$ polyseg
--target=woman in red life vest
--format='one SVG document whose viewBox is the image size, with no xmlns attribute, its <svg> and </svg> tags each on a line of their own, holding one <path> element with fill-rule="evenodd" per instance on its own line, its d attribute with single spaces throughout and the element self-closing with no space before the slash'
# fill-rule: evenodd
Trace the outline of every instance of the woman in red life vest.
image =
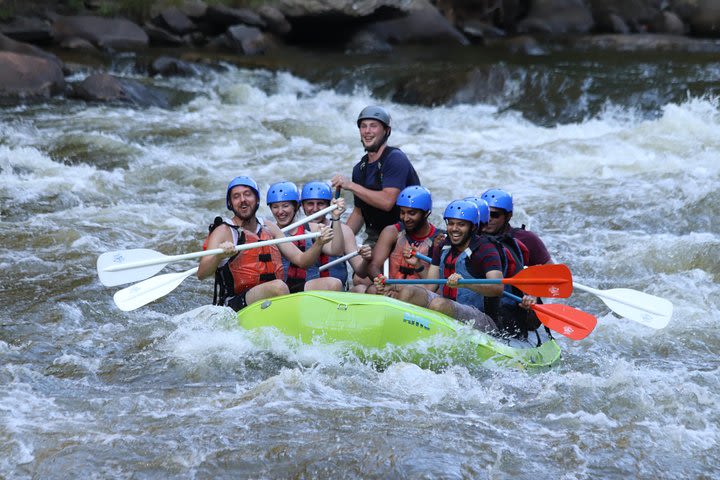
<svg viewBox="0 0 720 480">
<path fill-rule="evenodd" d="M 343 285 L 341 281 L 328 275 L 321 276 L 318 270 L 321 260 L 340 251 L 342 254 L 343 242 L 343 234 L 339 220 L 332 225 L 334 233 L 333 241 L 323 246 L 319 255 L 311 265 L 302 268 L 283 256 L 283 264 L 285 271 L 285 281 L 291 293 L 307 290 L 326 290 L 339 291 L 343 289 Z M 300 196 L 296 185 L 291 182 L 284 181 L 272 184 L 269 188 L 266 197 L 267 204 L 270 208 L 278 227 L 283 228 L 294 222 L 299 209 Z M 318 231 L 320 225 L 316 223 L 307 223 L 285 233 L 286 236 L 300 235 L 312 231 Z M 314 243 L 311 239 L 292 242 L 302 252 L 311 251 Z M 333 218 L 338 218 L 344 209 L 344 199 L 332 201 L 341 207 L 333 212 Z"/>
</svg>

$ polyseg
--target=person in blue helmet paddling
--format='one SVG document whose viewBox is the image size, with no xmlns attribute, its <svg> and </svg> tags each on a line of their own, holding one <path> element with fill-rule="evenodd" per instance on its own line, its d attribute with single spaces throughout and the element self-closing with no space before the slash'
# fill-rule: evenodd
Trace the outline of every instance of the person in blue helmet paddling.
<svg viewBox="0 0 720 480">
<path fill-rule="evenodd" d="M 273 223 L 265 223 L 256 216 L 259 207 L 260 197 L 258 185 L 252 178 L 245 176 L 234 177 L 228 186 L 226 193 L 226 207 L 234 214 L 230 219 L 216 218 L 210 228 L 210 232 L 205 242 L 205 249 L 224 249 L 224 254 L 202 257 L 199 263 L 197 275 L 200 280 L 214 276 L 215 284 L 213 304 L 228 306 L 237 311 L 256 301 L 289 293 L 288 287 L 284 280 L 283 256 L 296 265 L 305 267 L 313 264 L 321 252 L 321 247 L 333 240 L 333 229 L 324 226 L 320 228 L 321 235 L 310 250 L 303 252 L 290 243 L 268 246 L 236 252 L 236 245 L 284 237 L 284 233 Z"/>
<path fill-rule="evenodd" d="M 420 185 L 420 180 L 408 157 L 399 148 L 387 146 L 387 142 L 392 130 L 390 116 L 384 108 L 377 106 L 367 106 L 360 113 L 357 120 L 361 142 L 366 152 L 360 161 L 354 166 L 351 179 L 341 175 L 335 175 L 332 180 L 332 187 L 347 190 L 354 194 L 354 208 L 346 222 L 356 235 L 364 224 L 368 244 L 374 244 L 383 228 L 399 221 L 399 208 L 396 204 L 397 197 L 404 188 L 411 185 Z"/>
<path fill-rule="evenodd" d="M 509 235 L 501 236 L 494 236 L 486 233 L 488 225 L 492 219 L 490 207 L 485 199 L 481 197 L 466 197 L 465 200 L 471 201 L 477 205 L 480 213 L 480 221 L 478 227 L 478 234 L 490 240 L 497 248 L 501 261 L 503 278 L 510 278 L 516 275 L 526 267 L 530 257 L 530 252 L 522 241 Z M 506 284 L 505 290 L 524 299 L 521 303 L 506 297 L 501 298 L 500 305 L 496 322 L 500 331 L 504 334 L 523 339 L 527 338 L 528 332 L 536 330 L 540 324 L 539 320 L 529 306 L 536 303 L 539 299 L 530 295 L 526 295 L 516 287 Z M 508 206 L 500 200 L 501 205 Z"/>
<path fill-rule="evenodd" d="M 372 252 L 371 247 L 364 245 L 358 248 L 356 242 L 355 235 L 349 227 L 340 220 L 341 214 L 336 211 L 331 214 L 331 220 L 325 216 L 314 221 L 319 224 L 335 227 L 336 223 L 341 225 L 344 245 L 342 254 L 346 255 L 358 251 L 360 255 L 350 259 L 346 262 L 337 263 L 325 270 L 314 269 L 308 272 L 308 278 L 315 278 L 315 274 L 321 277 L 333 277 L 339 279 L 342 283 L 344 289 L 348 287 L 348 273 L 347 262 L 352 267 L 354 274 L 352 291 L 364 291 L 365 287 L 360 284 L 361 279 L 366 279 L 367 266 L 371 258 Z M 305 184 L 301 191 L 301 205 L 305 215 L 309 216 L 328 207 L 334 199 L 329 184 L 319 181 L 312 181 Z M 319 265 L 324 265 L 337 259 L 337 256 L 321 255 Z"/>
<path fill-rule="evenodd" d="M 414 279 L 419 278 L 422 271 L 430 267 L 427 262 L 418 260 L 413 254 L 417 252 L 427 256 L 431 255 L 435 240 L 445 232 L 437 228 L 428 220 L 432 210 L 432 194 L 424 187 L 416 185 L 407 187 L 401 191 L 396 202 L 400 212 L 400 221 L 383 229 L 372 252 L 372 261 L 370 265 L 370 274 L 373 278 L 382 273 L 385 261 L 389 259 L 389 278 L 398 279 Z M 374 287 L 369 287 L 367 293 L 376 293 Z"/>
<path fill-rule="evenodd" d="M 434 250 L 431 266 L 420 274 L 424 278 L 446 278 L 447 282 L 437 294 L 437 285 L 417 286 L 406 286 L 399 288 L 395 285 L 384 285 L 382 276 L 376 277 L 375 284 L 379 292 L 413 304 L 435 310 L 470 324 L 475 328 L 488 332 L 497 332 L 496 318 L 503 285 L 459 284 L 458 280 L 466 278 L 502 279 L 502 269 L 501 260 L 497 250 L 491 242 L 475 233 L 480 221 L 480 213 L 475 203 L 464 200 L 455 200 L 448 205 L 444 213 L 447 230 L 447 237 L 440 247 Z"/>
<path fill-rule="evenodd" d="M 508 236 L 516 239 L 522 242 L 527 248 L 529 252 L 529 257 L 526 265 L 530 266 L 548 264 L 554 263 L 543 241 L 534 233 L 525 229 L 525 225 L 518 227 L 514 227 L 510 225 L 510 221 L 513 215 L 513 198 L 511 194 L 501 189 L 493 188 L 485 191 L 480 197 L 488 203 L 490 214 L 490 218 L 488 224 L 483 228 L 483 232 L 488 235 L 497 237 Z"/>
<path fill-rule="evenodd" d="M 312 265 L 302 266 L 293 263 L 284 255 L 282 260 L 284 268 L 284 279 L 291 293 L 312 290 L 322 290 L 339 291 L 343 289 L 343 284 L 339 279 L 328 276 L 321 277 L 318 270 L 321 258 L 341 253 L 344 246 L 342 226 L 338 220 L 331 225 L 334 234 L 332 242 L 324 245 Z M 266 201 L 279 228 L 283 229 L 295 221 L 300 205 L 300 196 L 296 184 L 286 181 L 273 183 L 267 190 Z M 316 223 L 309 223 L 285 232 L 286 236 L 302 235 L 308 232 L 318 231 L 320 225 Z M 296 241 L 292 243 L 302 252 L 311 251 L 314 243 L 312 239 Z M 337 204 L 339 208 L 332 213 L 339 218 L 345 208 L 345 199 L 332 200 L 332 204 Z"/>
</svg>

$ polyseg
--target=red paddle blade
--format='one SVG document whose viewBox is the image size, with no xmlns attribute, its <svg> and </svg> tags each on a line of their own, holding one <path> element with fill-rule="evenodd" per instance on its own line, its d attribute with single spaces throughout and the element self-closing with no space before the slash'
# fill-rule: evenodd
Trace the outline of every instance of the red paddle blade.
<svg viewBox="0 0 720 480">
<path fill-rule="evenodd" d="M 551 264 L 549 265 L 541 265 L 528 267 L 511 278 L 503 279 L 502 283 L 512 285 L 523 291 L 524 293 L 538 297 L 562 298 L 566 298 L 571 295 L 573 290 L 572 275 L 568 267 L 562 264 Z"/>
<path fill-rule="evenodd" d="M 581 340 L 590 334 L 597 324 L 597 320 L 593 315 L 563 304 L 541 304 L 531 306 L 541 322 L 550 329 L 574 340 Z"/>
</svg>

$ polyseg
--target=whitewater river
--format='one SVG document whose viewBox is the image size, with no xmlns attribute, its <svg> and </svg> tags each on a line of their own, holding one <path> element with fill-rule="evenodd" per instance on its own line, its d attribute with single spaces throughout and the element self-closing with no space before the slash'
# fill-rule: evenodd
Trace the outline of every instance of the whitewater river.
<svg viewBox="0 0 720 480">
<path fill-rule="evenodd" d="M 547 90 L 523 91 L 528 82 L 507 83 L 507 98 L 544 98 L 544 107 L 527 110 L 511 101 L 456 103 L 427 107 L 399 103 L 357 83 L 352 88 L 297 75 L 232 67 L 187 79 L 157 79 L 153 82 L 190 98 L 169 109 L 87 104 L 62 98 L 35 106 L 3 107 L 0 114 L 0 478 L 446 478 L 539 479 L 716 478 L 720 469 L 717 451 L 720 428 L 719 322 L 720 228 L 720 106 L 716 94 L 703 95 L 697 79 L 716 89 L 720 83 L 720 64 L 713 60 L 685 66 L 680 54 L 668 73 L 666 58 L 645 60 L 630 72 L 625 55 L 601 57 L 590 66 L 579 59 L 551 59 L 547 66 L 512 67 L 535 79 L 539 70 L 567 76 L 568 83 L 536 81 Z M 236 327 L 227 311 L 209 306 L 213 284 L 191 277 L 159 301 L 129 313 L 118 310 L 111 296 L 122 287 L 104 287 L 97 278 L 95 261 L 102 252 L 143 247 L 174 255 L 199 250 L 214 216 L 224 214 L 225 185 L 235 175 L 252 175 L 264 189 L 277 180 L 311 181 L 349 172 L 362 153 L 355 124 L 357 113 L 368 103 L 382 103 L 394 116 L 391 144 L 403 147 L 434 196 L 436 224 L 447 202 L 497 186 L 515 193 L 516 219 L 541 235 L 556 261 L 568 264 L 578 282 L 600 288 L 627 287 L 670 299 L 676 309 L 668 327 L 657 331 L 612 315 L 598 298 L 578 291 L 566 303 L 598 316 L 597 330 L 579 343 L 560 337 L 563 359 L 551 372 L 527 373 L 447 358 L 445 365 L 389 364 L 377 367 L 329 345 L 302 346 L 274 332 L 246 332 Z M 192 261 L 166 267 L 162 274 L 192 268 Z M 556 118 L 570 105 L 578 107 L 570 117 Z"/>
</svg>

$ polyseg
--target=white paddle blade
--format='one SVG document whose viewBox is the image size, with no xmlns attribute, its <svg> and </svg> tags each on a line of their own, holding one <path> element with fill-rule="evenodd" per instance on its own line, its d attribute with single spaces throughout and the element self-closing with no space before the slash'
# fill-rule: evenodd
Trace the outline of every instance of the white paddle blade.
<svg viewBox="0 0 720 480">
<path fill-rule="evenodd" d="M 167 274 L 151 278 L 116 292 L 113 298 L 118 308 L 124 311 L 132 311 L 170 293 L 185 280 L 184 279 L 194 274 L 198 271 L 198 266 L 183 272 Z"/>
<path fill-rule="evenodd" d="M 97 264 L 97 270 L 98 276 L 102 284 L 106 286 L 114 286 L 139 281 L 145 279 L 154 275 L 165 267 L 168 263 L 161 263 L 129 270 L 111 271 L 105 271 L 109 267 L 123 265 L 145 261 L 165 258 L 166 256 L 153 250 L 147 249 L 133 249 L 129 250 L 117 251 L 103 253 L 98 257 Z"/>
<path fill-rule="evenodd" d="M 668 324 L 673 312 L 673 304 L 666 299 L 635 290 L 622 288 L 607 290 L 600 290 L 573 282 L 575 288 L 597 295 L 614 313 L 652 328 L 659 329 L 664 328 Z"/>
<path fill-rule="evenodd" d="M 671 318 L 673 311 L 673 306 L 671 302 L 666 299 L 635 290 L 622 288 L 603 291 L 598 295 L 609 308 L 619 315 L 655 329 L 661 329 L 667 326 Z"/>
</svg>

